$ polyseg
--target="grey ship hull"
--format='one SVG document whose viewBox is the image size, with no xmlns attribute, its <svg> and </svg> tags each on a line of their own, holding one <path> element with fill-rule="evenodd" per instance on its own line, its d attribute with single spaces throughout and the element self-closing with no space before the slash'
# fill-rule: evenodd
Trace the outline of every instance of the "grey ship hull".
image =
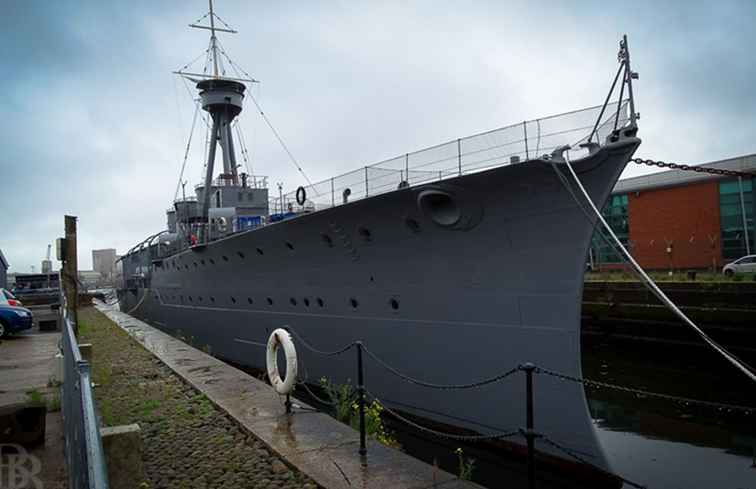
<svg viewBox="0 0 756 489">
<path fill-rule="evenodd" d="M 559 181 L 550 163 L 534 160 L 425 185 L 399 190 L 245 232 L 209 244 L 201 250 L 186 250 L 152 266 L 144 286 L 118 291 L 122 309 L 165 330 L 180 331 L 199 345 L 209 345 L 214 355 L 262 370 L 265 362 L 264 347 L 271 330 L 287 325 L 320 350 L 334 350 L 358 339 L 397 370 L 434 383 L 463 383 L 492 376 L 525 362 L 574 376 L 581 375 L 580 334 L 580 307 L 586 256 L 594 225 Z M 525 427 L 524 377 L 518 376 L 482 388 L 462 391 L 432 390 L 403 382 L 366 358 L 366 385 L 370 391 L 395 407 L 443 423 L 471 428 L 482 434 Z M 590 419 L 582 386 L 545 376 L 535 377 L 535 422 L 537 430 L 568 446 L 599 466 L 608 466 Z M 597 205 L 603 205 L 640 140 L 628 137 L 572 164 Z M 337 383 L 356 379 L 354 353 L 331 357 L 318 356 L 301 347 L 297 351 L 304 370 L 299 374 L 311 383 L 324 376 Z M 417 204 L 418 193 L 428 189 L 443 189 L 454 196 L 464 217 L 453 227 L 438 226 Z M 124 260 L 125 277 L 145 258 L 143 253 Z M 537 442 L 539 450 L 551 452 L 550 446 Z M 414 219 L 419 227 L 408 226 L 408 219 Z"/>
</svg>

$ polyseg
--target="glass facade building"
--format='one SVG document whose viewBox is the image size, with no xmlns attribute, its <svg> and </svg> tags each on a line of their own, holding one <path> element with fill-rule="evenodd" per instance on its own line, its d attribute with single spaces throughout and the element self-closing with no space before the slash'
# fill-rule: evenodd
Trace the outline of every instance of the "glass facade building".
<svg viewBox="0 0 756 489">
<path fill-rule="evenodd" d="M 619 195 L 612 195 L 606 205 L 602 210 L 602 215 L 624 246 L 628 248 L 629 238 L 628 194 L 621 194 Z M 623 262 L 619 254 L 615 251 L 613 246 L 599 235 L 599 231 L 602 227 L 598 222 L 592 241 L 592 245 L 594 256 L 594 262 L 597 267 L 603 264 L 618 264 Z"/>
<path fill-rule="evenodd" d="M 756 253 L 754 238 L 754 205 L 753 180 L 743 178 L 742 182 L 735 180 L 727 180 L 719 182 L 719 196 L 722 256 L 727 261 L 739 258 L 747 254 L 748 248 L 745 243 L 747 239 L 752 254 Z M 742 185 L 742 202 L 741 199 L 741 183 Z"/>
</svg>

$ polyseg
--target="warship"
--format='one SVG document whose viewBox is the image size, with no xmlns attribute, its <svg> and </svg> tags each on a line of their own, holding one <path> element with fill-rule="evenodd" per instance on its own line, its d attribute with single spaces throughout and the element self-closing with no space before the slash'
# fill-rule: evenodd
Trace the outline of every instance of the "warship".
<svg viewBox="0 0 756 489">
<path fill-rule="evenodd" d="M 570 184 L 569 164 L 600 209 L 640 142 L 635 111 L 627 37 L 620 41 L 617 74 L 603 105 L 523 122 L 402 155 L 276 196 L 269 196 L 266 178 L 239 172 L 235 148 L 244 143 L 234 124 L 250 94 L 251 76 L 228 77 L 217 68 L 227 54 L 218 47 L 217 32 L 236 32 L 220 21 L 211 4 L 206 22 L 191 25 L 211 31 L 204 72 L 177 71 L 198 89 L 197 111 L 209 114 L 205 180 L 195 188 L 195 196 L 176 198 L 167 213 L 167 229 L 140 242 L 121 258 L 122 280 L 117 289 L 120 309 L 171 334 L 179 331 L 220 358 L 254 369 L 265 369 L 265 348 L 271 331 L 285 326 L 320 350 L 335 350 L 358 339 L 392 368 L 413 377 L 441 384 L 464 383 L 492 376 L 526 362 L 571 376 L 581 377 L 580 310 L 586 258 L 596 218 L 585 212 Z M 525 426 L 525 382 L 519 377 L 464 391 L 433 390 L 399 380 L 369 358 L 366 362 L 366 385 L 389 407 L 437 425 L 491 435 Z M 594 465 L 609 468 L 596 436 L 582 385 L 538 375 L 534 397 L 536 428 Z M 323 377 L 340 384 L 355 379 L 354 355 L 323 356 L 299 347 L 300 381 L 315 384 Z M 536 448 L 548 456 L 569 457 L 537 439 Z M 214 167 L 218 146 L 222 154 L 222 169 L 216 177 Z M 510 442 L 526 444 L 518 436 Z"/>
</svg>

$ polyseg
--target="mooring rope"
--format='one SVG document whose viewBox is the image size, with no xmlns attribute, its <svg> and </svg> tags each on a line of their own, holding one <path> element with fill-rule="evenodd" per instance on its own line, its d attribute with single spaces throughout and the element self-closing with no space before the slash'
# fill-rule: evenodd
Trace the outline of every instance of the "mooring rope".
<svg viewBox="0 0 756 489">
<path fill-rule="evenodd" d="M 756 375 L 751 367 L 740 360 L 712 339 L 699 327 L 672 301 L 668 297 L 646 273 L 624 246 L 604 218 L 589 195 L 569 161 L 563 160 L 566 167 L 593 213 L 613 240 L 613 245 L 633 268 L 639 276 L 646 287 L 666 306 L 685 323 L 689 326 L 708 344 L 716 351 L 753 381 L 756 382 Z M 552 167 L 575 200 L 582 209 L 582 204 L 570 189 L 569 183 L 565 182 L 554 160 L 550 160 Z"/>
<path fill-rule="evenodd" d="M 145 288 L 144 291 L 143 295 L 139 302 L 132 309 L 125 313 L 125 314 L 129 315 L 133 312 L 138 308 L 140 307 L 146 297 L 148 293 L 148 289 Z"/>
</svg>

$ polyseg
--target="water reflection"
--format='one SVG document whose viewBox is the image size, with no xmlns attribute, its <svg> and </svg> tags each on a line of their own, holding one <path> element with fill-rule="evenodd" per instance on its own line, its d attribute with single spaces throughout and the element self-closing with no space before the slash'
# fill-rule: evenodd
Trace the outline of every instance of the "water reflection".
<svg viewBox="0 0 756 489">
<path fill-rule="evenodd" d="M 586 392 L 599 437 L 615 472 L 650 489 L 756 489 L 756 413 L 715 408 L 683 402 L 672 402 L 614 390 L 589 388 Z M 694 399 L 756 407 L 756 390 L 749 380 L 725 361 L 707 349 L 613 340 L 606 337 L 584 337 L 583 342 L 583 370 L 586 378 Z M 527 488 L 526 468 L 522 462 L 484 448 L 465 446 L 466 454 L 476 459 L 473 481 L 487 487 Z M 457 445 L 452 442 L 425 439 L 399 425 L 392 425 L 400 442 L 407 452 L 430 463 L 435 462 L 448 471 L 456 474 L 458 462 L 453 452 Z M 585 489 L 585 485 L 539 472 L 538 489 Z"/>
<path fill-rule="evenodd" d="M 588 389 L 589 407 L 598 427 L 599 437 L 615 471 L 630 479 L 658 489 L 675 488 L 700 489 L 723 488 L 756 488 L 756 413 L 701 406 L 690 403 L 651 399 L 643 396 L 604 389 Z M 589 378 L 697 399 L 756 407 L 756 390 L 747 378 L 715 354 L 705 349 L 623 341 L 596 337 L 583 339 L 583 374 Z"/>
</svg>

